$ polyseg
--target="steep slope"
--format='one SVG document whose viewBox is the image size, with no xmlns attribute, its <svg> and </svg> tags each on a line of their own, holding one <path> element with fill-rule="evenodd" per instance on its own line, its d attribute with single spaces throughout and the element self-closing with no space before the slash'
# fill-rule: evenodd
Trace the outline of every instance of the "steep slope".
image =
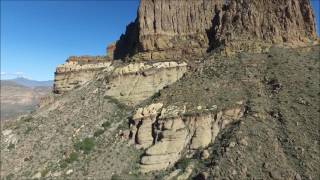
<svg viewBox="0 0 320 180">
<path fill-rule="evenodd" d="M 114 100 L 104 96 L 103 91 L 105 90 L 100 81 L 95 81 L 87 84 L 83 87 L 61 96 L 55 96 L 51 104 L 44 106 L 34 113 L 11 122 L 4 124 L 1 137 L 1 172 L 2 178 L 11 178 L 15 179 L 49 177 L 54 178 L 71 177 L 74 179 L 85 177 L 92 177 L 99 178 L 108 177 L 115 173 L 120 173 L 124 170 L 132 168 L 136 163 L 136 150 L 128 146 L 128 144 L 123 142 L 123 134 L 121 129 L 125 129 L 127 123 L 126 118 L 129 109 L 116 103 Z"/>
<path fill-rule="evenodd" d="M 320 113 L 318 108 L 320 87 L 316 82 L 320 79 L 319 72 L 319 46 L 306 48 L 294 49 L 282 49 L 272 48 L 268 54 L 253 54 L 243 53 L 231 59 L 217 56 L 209 57 L 198 71 L 187 76 L 172 86 L 160 92 L 160 97 L 153 101 L 157 103 L 163 103 L 164 107 L 174 105 L 180 107 L 184 106 L 187 112 L 195 112 L 197 116 L 211 109 L 213 105 L 219 110 L 228 108 L 240 100 L 244 100 L 246 110 L 244 115 L 237 123 L 233 123 L 226 128 L 220 131 L 215 141 L 211 142 L 209 146 L 194 152 L 191 149 L 185 153 L 185 157 L 172 168 L 174 173 L 176 168 L 181 170 L 180 174 L 187 173 L 191 170 L 190 175 L 194 177 L 202 177 L 221 179 L 227 178 L 234 179 L 260 178 L 273 179 L 317 179 L 320 175 L 317 169 L 319 165 L 319 145 L 317 141 L 320 135 L 318 130 Z M 186 122 L 184 116 L 178 115 L 180 117 Z"/>
</svg>

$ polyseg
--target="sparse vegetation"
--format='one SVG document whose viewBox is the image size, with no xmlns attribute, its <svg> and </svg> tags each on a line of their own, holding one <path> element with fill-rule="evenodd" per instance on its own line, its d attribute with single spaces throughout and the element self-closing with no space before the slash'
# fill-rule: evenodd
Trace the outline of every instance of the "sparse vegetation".
<svg viewBox="0 0 320 180">
<path fill-rule="evenodd" d="M 65 161 L 70 164 L 70 163 L 74 163 L 73 162 L 78 160 L 79 156 L 80 155 L 76 152 L 72 152 L 69 156 Z"/>
<path fill-rule="evenodd" d="M 22 117 L 22 120 L 26 122 L 31 122 L 33 118 L 31 115 L 27 115 L 27 116 Z"/>
<path fill-rule="evenodd" d="M 47 168 L 42 171 L 41 172 L 41 177 L 45 177 L 49 172 L 49 170 Z"/>
<path fill-rule="evenodd" d="M 179 169 L 185 170 L 192 161 L 192 159 L 187 158 L 183 158 L 185 159 L 182 159 L 175 164 L 175 166 L 178 170 Z"/>
<path fill-rule="evenodd" d="M 101 129 L 98 129 L 98 130 L 94 132 L 94 137 L 98 137 L 103 134 L 105 130 Z"/>
<path fill-rule="evenodd" d="M 27 128 L 24 133 L 25 135 L 30 133 L 32 130 L 32 128 L 31 127 L 27 127 Z"/>
<path fill-rule="evenodd" d="M 59 165 L 61 169 L 65 169 L 68 165 L 66 161 L 60 161 Z"/>
<path fill-rule="evenodd" d="M 8 180 L 12 180 L 14 176 L 14 174 L 10 173 L 11 174 L 7 175 L 5 179 Z"/>
<path fill-rule="evenodd" d="M 102 126 L 103 128 L 108 129 L 106 128 L 110 127 L 111 123 L 108 121 L 107 121 L 103 123 Z"/>
<path fill-rule="evenodd" d="M 15 144 L 11 143 L 10 143 L 8 147 L 9 151 L 10 150 L 15 148 Z"/>
<path fill-rule="evenodd" d="M 77 151 L 83 151 L 84 154 L 88 154 L 94 149 L 95 143 L 95 139 L 93 138 L 87 138 L 83 139 L 83 140 L 76 143 L 75 144 L 74 146 Z"/>
</svg>

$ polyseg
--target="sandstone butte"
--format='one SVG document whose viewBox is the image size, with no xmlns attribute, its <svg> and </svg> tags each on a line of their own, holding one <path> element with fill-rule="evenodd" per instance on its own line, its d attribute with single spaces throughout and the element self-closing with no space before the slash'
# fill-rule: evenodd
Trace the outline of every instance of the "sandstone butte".
<svg viewBox="0 0 320 180">
<path fill-rule="evenodd" d="M 242 52 L 259 53 L 266 53 L 272 48 L 296 48 L 318 44 L 315 27 L 315 18 L 309 0 L 141 0 L 136 20 L 128 25 L 124 34 L 114 43 L 107 47 L 107 54 L 103 56 L 91 56 L 69 57 L 66 63 L 57 67 L 55 74 L 54 91 L 58 97 L 74 93 L 74 89 L 81 88 L 93 81 L 101 83 L 105 90 L 103 95 L 127 106 L 135 109 L 129 121 L 130 127 L 128 138 L 131 143 L 144 151 L 139 163 L 140 171 L 147 172 L 171 168 L 187 151 L 195 152 L 205 148 L 210 144 L 214 143 L 218 134 L 231 124 L 240 122 L 246 111 L 245 102 L 240 99 L 224 109 L 220 109 L 215 106 L 207 107 L 196 105 L 191 113 L 189 106 L 146 101 L 162 89 L 167 88 L 181 79 L 188 72 L 194 70 L 194 64 L 202 61 L 208 56 L 214 53 L 226 57 L 231 57 Z M 272 82 L 273 91 L 277 91 L 280 87 L 279 83 Z M 246 139 L 241 139 L 238 143 L 246 145 Z M 203 153 L 203 160 L 208 157 L 208 153 Z M 255 67 L 254 62 L 247 67 Z M 263 118 L 258 112 L 255 116 Z M 190 174 L 183 174 L 187 178 Z M 188 87 L 184 87 L 187 92 Z M 219 82 L 223 86 L 223 82 Z"/>
<path fill-rule="evenodd" d="M 162 0 L 141 0 L 136 20 L 127 26 L 125 34 L 122 35 L 119 40 L 107 47 L 107 55 L 99 57 L 92 56 L 74 57 L 70 57 L 65 64 L 59 66 L 56 71 L 54 90 L 57 93 L 62 93 L 68 91 L 85 83 L 92 79 L 98 71 L 99 72 L 104 68 L 112 68 L 112 62 L 117 61 L 134 62 L 144 62 L 148 63 L 155 62 L 174 61 L 178 62 L 185 61 L 193 61 L 205 57 L 207 53 L 223 47 L 223 52 L 228 55 L 240 52 L 266 52 L 273 44 L 282 47 L 301 47 L 316 41 L 315 20 L 309 1 L 301 0 L 284 1 L 256 0 L 189 0 L 185 1 L 179 0 L 172 1 Z"/>
</svg>

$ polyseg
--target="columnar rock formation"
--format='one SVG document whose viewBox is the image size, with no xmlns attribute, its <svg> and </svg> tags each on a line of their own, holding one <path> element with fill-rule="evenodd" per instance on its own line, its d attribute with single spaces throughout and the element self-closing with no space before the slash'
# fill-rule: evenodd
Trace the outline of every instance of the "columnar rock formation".
<svg viewBox="0 0 320 180">
<path fill-rule="evenodd" d="M 222 11 L 216 15 L 217 23 L 210 36 L 213 37 L 212 42 L 213 48 L 222 44 L 227 47 L 232 51 L 259 51 L 259 48 L 265 46 L 269 46 L 273 44 L 282 44 L 292 46 L 302 46 L 316 39 L 315 20 L 309 0 L 292 0 L 284 1 L 262 0 L 229 0 Z"/>
<path fill-rule="evenodd" d="M 220 130 L 224 129 L 228 125 L 237 122 L 243 116 L 244 110 L 242 102 L 239 102 L 235 107 L 218 112 L 208 109 L 205 112 L 188 115 L 185 108 L 180 108 L 175 106 L 171 106 L 164 108 L 161 103 L 154 104 L 138 109 L 132 118 L 131 125 L 131 134 L 134 142 L 140 147 L 146 149 L 145 154 L 141 159 L 141 171 L 146 172 L 164 169 L 173 166 L 178 159 L 182 156 L 185 151 L 190 150 L 195 150 L 207 147 L 210 143 L 213 143 Z"/>
<path fill-rule="evenodd" d="M 126 34 L 122 36 L 118 43 L 117 49 L 127 48 L 132 50 L 125 52 L 120 50 L 116 57 L 117 59 L 127 55 L 135 55 L 134 57 L 139 60 L 143 59 L 148 60 L 152 59 L 156 60 L 173 59 L 178 59 L 184 56 L 200 56 L 205 53 L 209 46 L 209 40 L 207 34 L 212 26 L 212 20 L 217 10 L 222 8 L 223 0 L 176 0 L 172 1 L 160 0 L 141 0 L 136 21 L 128 26 Z"/>
<path fill-rule="evenodd" d="M 121 58 L 132 55 L 135 60 L 148 60 L 152 59 L 157 60 L 186 58 L 190 59 L 201 56 L 207 51 L 223 45 L 237 51 L 249 50 L 258 52 L 264 50 L 260 48 L 271 46 L 271 45 L 277 43 L 281 44 L 286 43 L 290 45 L 302 45 L 316 39 L 315 21 L 309 1 L 303 0 L 282 1 L 264 0 L 160 0 L 141 0 L 137 18 L 135 22 L 130 24 L 127 29 L 126 34 L 121 37 L 117 44 L 116 53 L 115 58 Z"/>
</svg>

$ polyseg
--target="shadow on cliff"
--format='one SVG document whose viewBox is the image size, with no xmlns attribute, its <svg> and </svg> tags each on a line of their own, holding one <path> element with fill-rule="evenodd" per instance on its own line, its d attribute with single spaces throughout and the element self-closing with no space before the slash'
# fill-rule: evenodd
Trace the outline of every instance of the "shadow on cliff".
<svg viewBox="0 0 320 180">
<path fill-rule="evenodd" d="M 209 52 L 221 46 L 221 43 L 217 37 L 217 35 L 218 31 L 221 26 L 222 22 L 221 23 L 222 17 L 222 11 L 226 8 L 225 6 L 221 9 L 219 9 L 216 5 L 215 8 L 215 15 L 212 20 L 212 24 L 211 28 L 206 30 L 207 35 L 209 42 L 209 49 L 208 47 L 207 52 Z"/>
<path fill-rule="evenodd" d="M 114 53 L 114 59 L 123 59 L 136 53 L 137 49 L 139 34 L 138 26 L 137 23 L 137 19 L 135 22 L 131 22 L 126 28 L 126 32 L 119 37 L 121 38 L 117 41 L 115 46 L 116 46 Z"/>
</svg>

